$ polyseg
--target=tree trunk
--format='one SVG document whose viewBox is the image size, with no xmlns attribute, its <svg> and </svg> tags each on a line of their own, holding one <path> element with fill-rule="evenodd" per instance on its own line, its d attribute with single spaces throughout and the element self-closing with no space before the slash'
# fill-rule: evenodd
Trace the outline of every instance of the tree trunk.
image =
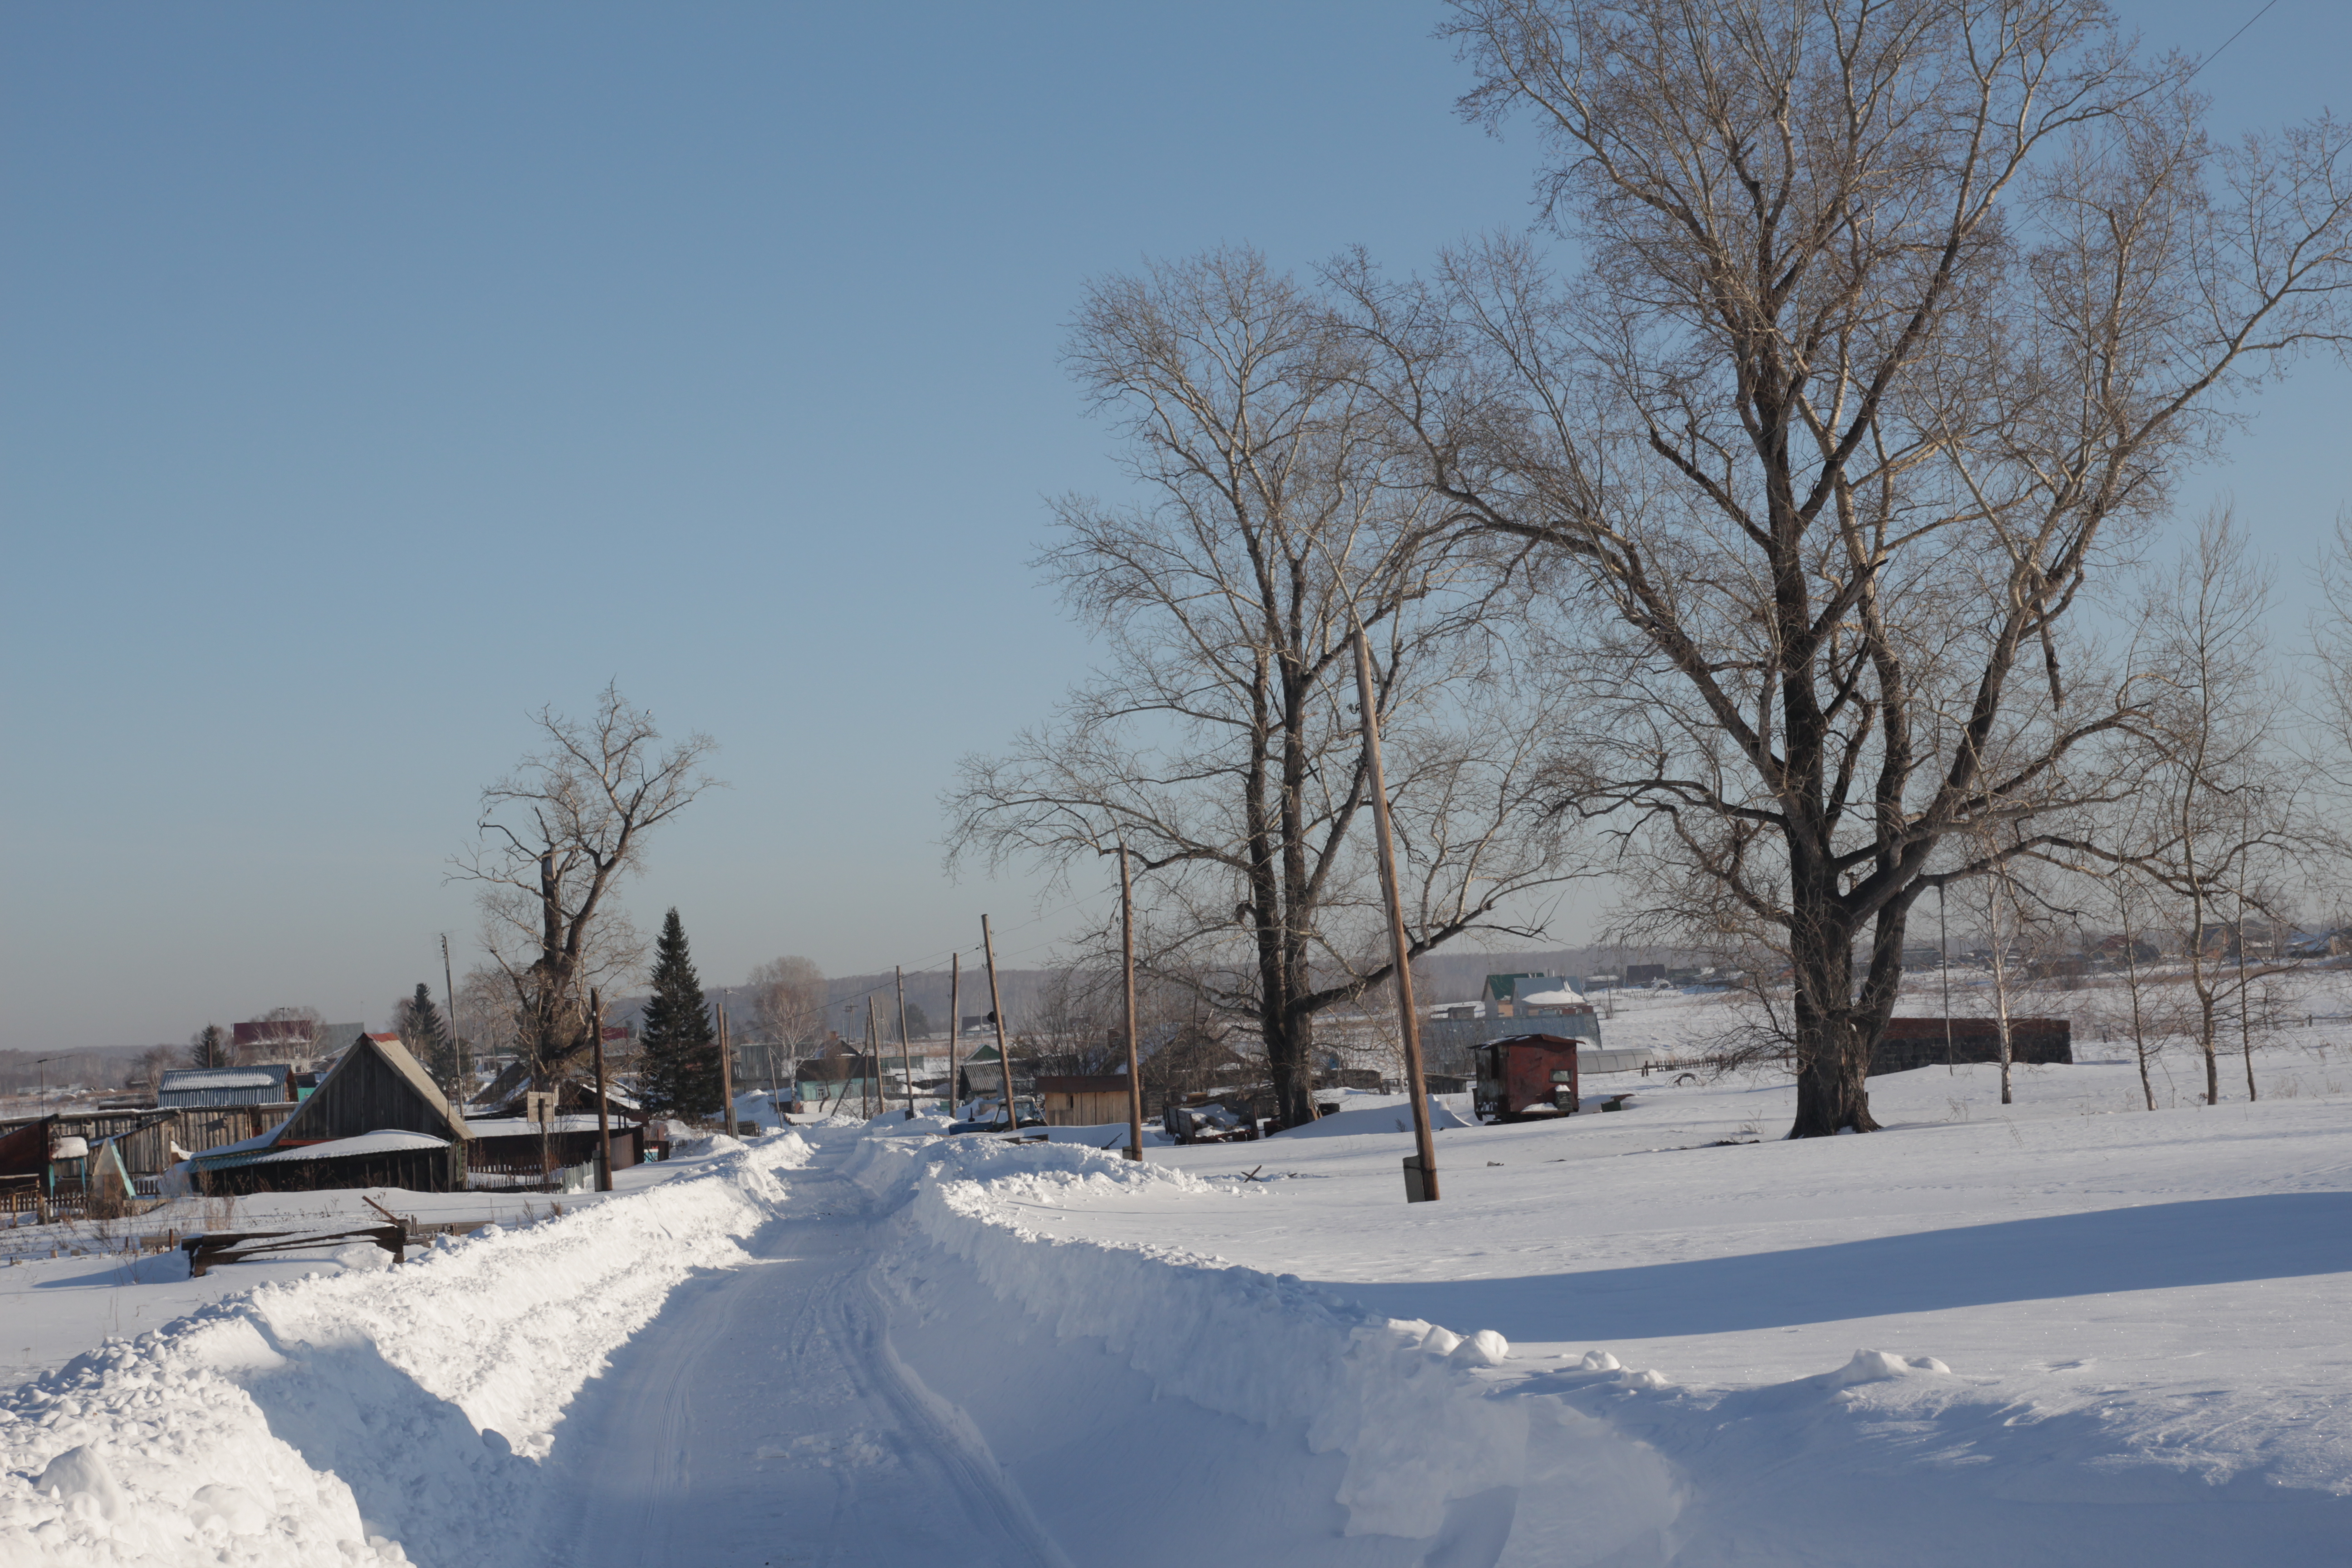
<svg viewBox="0 0 2352 1568">
<path fill-rule="evenodd" d="M 1269 1016 L 1264 1035 L 1279 1120 L 1284 1126 L 1299 1125 L 1313 1120 L 1311 1056 L 1313 1022 L 1311 1015 Z"/>
<path fill-rule="evenodd" d="M 2140 984 L 2137 967 L 2137 933 L 2132 927 L 2127 899 L 2118 901 L 2126 963 L 2127 987 L 2132 1011 L 2132 1024 L 2137 1067 L 2147 1108 L 2150 1112 L 2156 1109 L 2148 1064 L 2148 1056 L 2145 1030 Z"/>
<path fill-rule="evenodd" d="M 1847 1131 L 1864 1132 L 1879 1130 L 1870 1111 L 1866 1080 L 1871 1055 L 1884 1021 L 1884 1006 L 1866 1012 L 1856 1005 L 1853 981 L 1852 927 L 1826 895 L 1798 887 L 1799 917 L 1791 940 L 1799 1106 L 1789 1138 L 1828 1136 Z"/>
</svg>

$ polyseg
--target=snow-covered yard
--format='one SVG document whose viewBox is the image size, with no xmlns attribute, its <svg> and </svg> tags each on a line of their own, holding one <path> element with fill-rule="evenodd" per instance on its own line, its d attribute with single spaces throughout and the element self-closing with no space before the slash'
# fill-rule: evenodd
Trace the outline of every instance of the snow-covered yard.
<svg viewBox="0 0 2352 1568">
<path fill-rule="evenodd" d="M 112 1341 L 0 1398 L 0 1563 L 774 1563 L 1234 1564 L 2336 1563 L 2352 1532 L 2352 1031 L 2297 1024 L 2259 1040 L 2260 1102 L 2143 1110 L 2124 1049 L 2078 1036 L 2077 1066 L 2021 1069 L 2014 1106 L 2000 1106 L 1992 1068 L 1929 1068 L 1873 1080 L 1883 1135 L 1787 1144 L 1785 1083 L 1631 1078 L 1624 1112 L 1438 1133 L 1444 1202 L 1402 1204 L 1402 1102 L 1353 1095 L 1341 1117 L 1259 1143 L 1153 1149 L 1140 1168 L 1100 1149 L 1117 1129 L 1073 1130 L 1043 1145 L 940 1137 L 932 1120 L 826 1124 L 682 1160 L 634 1193 L 436 1248 L 398 1270 L 351 1259 L 232 1267 L 198 1284 L 225 1293 L 163 1331 Z M 89 1281 L 47 1294 L 86 1302 L 83 1345 L 105 1338 L 109 1300 L 185 1313 L 164 1282 Z M 1622 1010 L 1611 1044 L 1648 1026 L 1669 1047 L 1713 1027 L 1702 1000 Z M 0 1289 L 72 1260 L 0 1267 Z"/>
</svg>

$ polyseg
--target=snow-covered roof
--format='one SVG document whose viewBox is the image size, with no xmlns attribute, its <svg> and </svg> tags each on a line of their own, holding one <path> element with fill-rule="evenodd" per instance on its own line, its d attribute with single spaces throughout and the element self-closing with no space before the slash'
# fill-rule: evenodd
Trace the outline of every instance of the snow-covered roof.
<svg viewBox="0 0 2352 1568">
<path fill-rule="evenodd" d="M 159 1089 L 163 1091 L 208 1089 L 282 1088 L 291 1067 L 283 1063 L 220 1068 L 168 1069 L 160 1077 Z"/>
<path fill-rule="evenodd" d="M 282 1121 L 265 1131 L 237 1142 L 199 1152 L 192 1158 L 196 1164 L 240 1163 L 245 1162 L 226 1157 L 251 1154 L 272 1146 L 287 1123 Z"/>
<path fill-rule="evenodd" d="M 1520 1005 L 1534 1006 L 1558 1006 L 1584 1005 L 1586 998 L 1570 989 L 1563 987 L 1559 989 L 1518 995 L 1517 999 Z"/>
<path fill-rule="evenodd" d="M 274 1144 L 288 1124 L 283 1122 L 268 1131 L 243 1141 L 198 1152 L 190 1163 L 201 1168 L 221 1168 L 263 1163 L 287 1163 L 414 1150 L 447 1148 L 448 1142 L 430 1135 L 398 1130 L 375 1131 L 356 1137 L 278 1148 Z"/>
<path fill-rule="evenodd" d="M 542 1127 L 540 1121 L 520 1117 L 469 1119 L 467 1124 L 469 1134 L 479 1139 L 538 1134 Z M 593 1113 L 566 1113 L 552 1119 L 550 1125 L 555 1132 L 594 1131 L 599 1122 Z M 628 1124 L 615 1122 L 613 1131 L 625 1131 Z"/>
<path fill-rule="evenodd" d="M 350 1138 L 278 1149 L 243 1163 L 253 1163 L 308 1161 L 420 1150 L 435 1150 L 449 1148 L 449 1142 L 425 1134 L 400 1130 L 381 1130 Z"/>
</svg>

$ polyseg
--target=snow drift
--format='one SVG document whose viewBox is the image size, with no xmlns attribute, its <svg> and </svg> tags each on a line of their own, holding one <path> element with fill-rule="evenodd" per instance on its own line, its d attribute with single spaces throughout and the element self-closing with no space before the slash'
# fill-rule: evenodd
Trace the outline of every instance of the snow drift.
<svg viewBox="0 0 2352 1568">
<path fill-rule="evenodd" d="M 1595 1562 L 1658 1533 L 1674 1515 L 1669 1468 L 1645 1447 L 1562 1405 L 1496 1394 L 1479 1373 L 1509 1355 L 1501 1334 L 1387 1319 L 1304 1282 L 1166 1247 L 1064 1240 L 1024 1218 L 1085 1193 L 1245 1204 L 1249 1194 L 1080 1147 L 866 1138 L 846 1169 L 867 1190 L 898 1204 L 908 1241 L 881 1273 L 894 1309 L 893 1337 L 922 1378 L 954 1395 L 1011 1468 L 1034 1439 L 1001 1428 L 1026 1413 L 976 1382 L 968 1363 L 980 1346 L 1000 1342 L 1013 1384 L 1056 1393 L 1066 1428 L 1107 1434 L 1139 1399 L 1159 1438 L 1174 1437 L 1172 1401 L 1237 1421 L 1273 1439 L 1255 1447 L 1231 1432 L 1196 1436 L 1202 1446 L 1246 1448 L 1255 1466 L 1280 1472 L 1271 1512 L 1243 1526 L 1257 1541 L 1292 1514 L 1313 1525 L 1316 1504 L 1336 1505 L 1329 1561 L 1491 1563 L 1502 1559 L 1531 1458 L 1541 1472 L 1606 1475 L 1611 1489 L 1584 1499 L 1576 1538 L 1547 1546 L 1547 1563 Z M 1036 1494 L 1038 1477 L 1022 1478 L 1039 1517 L 1076 1561 L 1117 1537 L 1087 1541 L 1088 1511 L 1118 1515 L 1117 1496 L 1143 1510 L 1234 1509 L 1225 1481 L 1190 1499 L 1171 1493 L 1166 1468 L 1082 1458 L 1057 1446 L 1052 1471 L 1067 1506 Z M 1141 1382 L 1067 1373 L 1074 1347 L 1090 1342 Z M 1009 1310 L 993 1321 L 972 1304 L 977 1284 Z M 951 1322 L 926 1354 L 925 1328 L 944 1317 Z M 1265 1560 L 1302 1561 L 1300 1542 Z M 1387 1550 L 1360 1537 L 1394 1538 Z"/>
<path fill-rule="evenodd" d="M 565 1405 L 694 1268 L 730 1266 L 782 1193 L 775 1173 L 806 1162 L 808 1145 L 789 1137 L 717 1152 L 705 1167 L 632 1196 L 536 1225 L 438 1243 L 404 1268 L 267 1285 L 132 1342 L 116 1342 L 0 1400 L 0 1560 L 97 1565 L 206 1561 L 237 1564 L 398 1563 L 463 1564 L 512 1560 L 506 1537 L 529 1516 L 524 1504 Z"/>
</svg>

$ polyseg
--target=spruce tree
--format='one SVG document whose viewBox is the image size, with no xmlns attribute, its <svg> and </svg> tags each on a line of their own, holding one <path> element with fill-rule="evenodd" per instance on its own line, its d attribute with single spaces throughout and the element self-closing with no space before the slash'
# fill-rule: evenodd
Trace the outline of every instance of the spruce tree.
<svg viewBox="0 0 2352 1568">
<path fill-rule="evenodd" d="M 187 1066 L 199 1068 L 214 1068 L 231 1065 L 232 1049 L 229 1036 L 216 1025 L 207 1024 L 191 1038 L 187 1053 Z"/>
<path fill-rule="evenodd" d="M 645 1010 L 639 1043 L 641 1056 L 640 1086 L 648 1110 L 688 1119 L 717 1117 L 721 1095 L 720 1065 L 714 1025 L 706 1005 L 677 910 L 668 910 L 656 946 L 652 979 L 653 994 Z"/>
<path fill-rule="evenodd" d="M 417 984 L 414 995 L 402 1003 L 397 1031 L 407 1049 L 445 1089 L 454 1090 L 457 1067 L 453 1037 L 432 999 L 427 984 Z"/>
</svg>

